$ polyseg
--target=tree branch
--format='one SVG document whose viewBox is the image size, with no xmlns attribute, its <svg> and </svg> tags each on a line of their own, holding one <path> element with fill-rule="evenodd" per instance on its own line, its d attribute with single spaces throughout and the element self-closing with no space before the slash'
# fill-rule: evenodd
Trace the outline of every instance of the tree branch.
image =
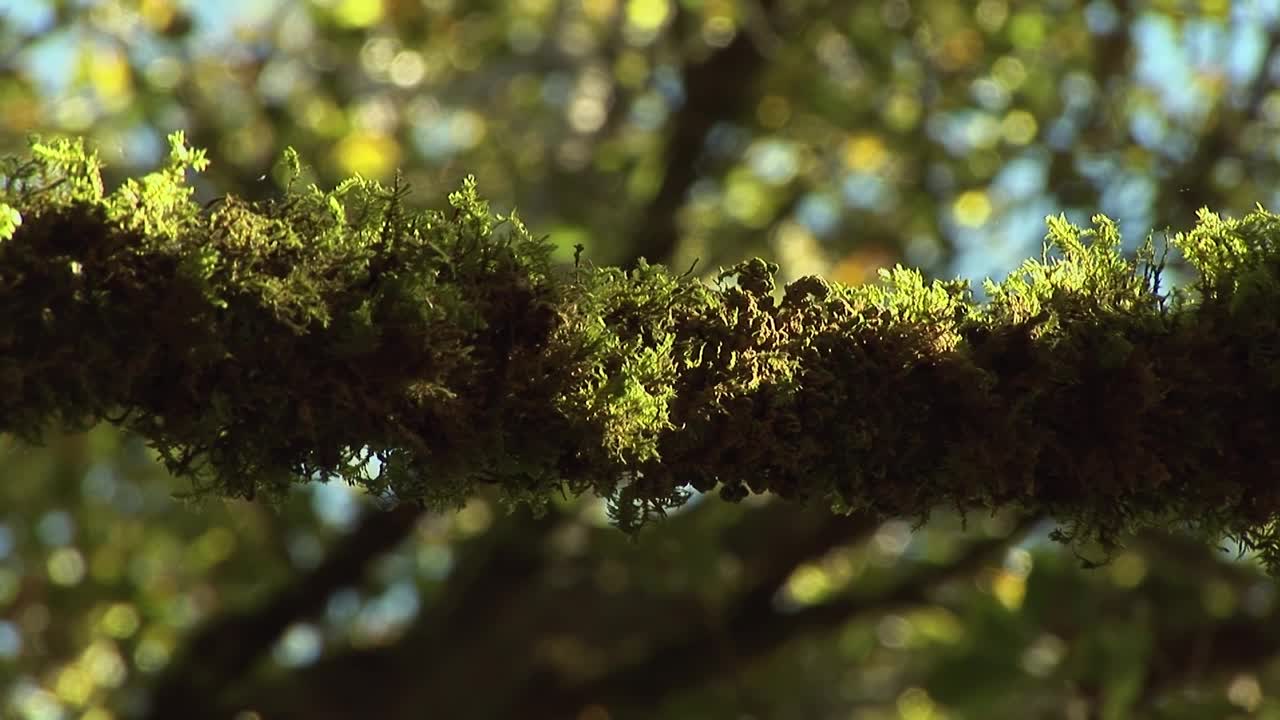
<svg viewBox="0 0 1280 720">
<path fill-rule="evenodd" d="M 712 52 L 704 59 L 686 64 L 681 77 L 684 100 L 669 124 L 668 137 L 663 153 L 665 160 L 662 176 L 657 192 L 640 214 L 628 245 L 633 258 L 627 266 L 633 268 L 640 257 L 653 262 L 666 262 L 672 259 L 679 243 L 678 211 L 684 204 L 688 192 L 698 177 L 707 135 L 715 125 L 736 118 L 756 95 L 755 82 L 767 61 L 754 34 L 742 28 L 728 45 Z M 767 22 L 776 0 L 761 0 L 759 10 L 763 17 L 759 20 Z M 689 12 L 681 8 L 679 14 Z"/>
<path fill-rule="evenodd" d="M 1195 230 L 1172 239 L 1199 275 L 1173 298 L 1160 293 L 1153 249 L 1140 267 L 1123 259 L 1115 225 L 1101 218 L 1090 231 L 1050 218 L 1048 241 L 1057 257 L 1028 262 L 978 304 L 961 281 L 925 283 L 916 272 L 896 268 L 877 285 L 850 287 L 803 277 L 776 298 L 772 267 L 757 259 L 729 270 L 737 283 L 712 285 L 645 264 L 629 275 L 611 267 L 554 271 L 549 246 L 511 218 L 499 229 L 472 184 L 451 196 L 452 212 L 413 213 L 401 205 L 402 190 L 356 179 L 331 192 L 297 190 L 274 204 L 227 199 L 207 210 L 190 203 L 182 172 L 204 159 L 177 140 L 170 168 L 104 195 L 94 158 L 72 143 L 35 146 L 33 160 L 11 162 L 1 200 L 23 220 L 0 245 L 0 430 L 35 437 L 43 427 L 112 419 L 148 439 L 173 471 L 204 491 L 251 497 L 320 475 L 362 485 L 377 495 L 448 507 L 493 484 L 511 501 L 541 504 L 566 491 L 608 497 L 617 523 L 629 530 L 687 499 L 689 486 L 736 501 L 753 492 L 828 502 L 878 518 L 921 518 L 938 506 L 991 509 L 1012 505 L 1057 517 L 1067 538 L 1110 540 L 1139 526 L 1186 525 L 1210 537 L 1233 533 L 1271 562 L 1280 561 L 1280 494 L 1270 480 L 1280 468 L 1280 382 L 1280 219 L 1262 210 L 1238 221 L 1205 215 Z"/>
<path fill-rule="evenodd" d="M 420 507 L 403 505 L 388 511 L 368 510 L 355 528 L 341 540 L 321 564 L 275 594 L 261 607 L 222 615 L 205 625 L 187 642 L 183 653 L 170 664 L 154 688 L 147 717 L 159 719 L 179 717 L 195 718 L 193 708 L 212 710 L 220 697 L 248 674 L 288 627 L 321 611 L 334 591 L 360 582 L 371 561 L 401 543 L 412 531 L 423 513 Z"/>
<path fill-rule="evenodd" d="M 887 591 L 868 598 L 844 597 L 788 613 L 775 609 L 776 587 L 761 586 L 760 591 L 747 594 L 723 624 L 723 633 L 734 640 L 734 654 L 727 658 L 718 652 L 717 630 L 710 628 L 691 633 L 636 664 L 611 671 L 604 676 L 578 687 L 531 688 L 530 695 L 517 704 L 527 718 L 569 718 L 588 704 L 617 705 L 632 711 L 653 710 L 674 694 L 693 687 L 704 686 L 733 673 L 746 664 L 767 656 L 787 641 L 802 635 L 839 626 L 860 617 L 868 617 L 927 602 L 932 590 L 945 582 L 974 572 L 1037 522 L 1037 518 L 1026 518 L 1009 537 L 976 542 L 949 564 L 921 571 Z"/>
</svg>

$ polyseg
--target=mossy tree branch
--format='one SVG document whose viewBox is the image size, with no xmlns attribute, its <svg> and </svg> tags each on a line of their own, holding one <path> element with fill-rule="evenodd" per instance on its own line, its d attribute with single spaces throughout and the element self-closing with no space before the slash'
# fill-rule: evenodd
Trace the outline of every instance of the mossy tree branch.
<svg viewBox="0 0 1280 720">
<path fill-rule="evenodd" d="M 968 510 L 1013 506 L 1058 518 L 1062 537 L 1112 541 L 1122 532 L 1148 525 L 1191 526 L 1212 537 L 1226 532 L 1278 563 L 1280 383 L 1280 217 L 1261 210 L 1235 221 L 1202 212 L 1197 227 L 1170 239 L 1197 274 L 1184 289 L 1163 293 L 1150 239 L 1134 264 L 1122 258 L 1116 225 L 1100 215 L 1090 231 L 1050 217 L 1045 256 L 1025 263 L 977 303 L 965 281 L 929 282 L 904 267 L 885 271 L 879 284 L 851 288 L 807 276 L 774 295 L 774 267 L 756 259 L 733 267 L 713 285 L 657 267 L 554 269 L 547 244 L 512 216 L 493 217 L 469 180 L 443 211 L 413 212 L 403 202 L 404 189 L 353 178 L 331 191 L 291 188 L 277 201 L 249 203 L 227 196 L 203 208 L 192 201 L 183 176 L 207 161 L 175 135 L 168 167 L 106 194 L 95 155 L 74 141 L 39 142 L 0 169 L 0 430 L 36 439 L 45 428 L 111 420 L 149 439 L 174 474 L 190 479 L 198 491 L 251 497 L 317 478 L 343 478 L 381 496 L 438 507 L 460 504 L 482 484 L 496 484 L 511 501 L 542 503 L 564 491 L 609 497 L 616 519 L 627 529 L 714 486 L 730 501 L 754 492 L 829 502 L 841 510 L 920 518 L 939 505 Z"/>
</svg>

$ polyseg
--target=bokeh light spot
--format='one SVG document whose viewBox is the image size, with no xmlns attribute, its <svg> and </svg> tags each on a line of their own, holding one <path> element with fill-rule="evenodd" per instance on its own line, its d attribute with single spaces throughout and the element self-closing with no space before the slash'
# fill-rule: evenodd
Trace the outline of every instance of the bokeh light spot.
<svg viewBox="0 0 1280 720">
<path fill-rule="evenodd" d="M 400 151 L 399 144 L 392 138 L 380 133 L 365 131 L 356 131 L 343 138 L 334 149 L 334 157 L 342 172 L 346 174 L 357 174 L 375 179 L 389 177 L 399 162 Z"/>
<path fill-rule="evenodd" d="M 292 625 L 282 636 L 275 649 L 274 656 L 277 662 L 286 667 L 297 667 L 309 665 L 319 658 L 323 648 L 323 638 L 313 625 L 304 623 Z"/>
<path fill-rule="evenodd" d="M 125 639 L 132 636 L 138 629 L 140 625 L 140 618 L 137 611 L 130 603 L 115 603 L 105 611 L 100 621 L 100 628 L 105 634 L 118 639 Z"/>
<path fill-rule="evenodd" d="M 395 85 L 406 88 L 414 87 L 421 83 L 426 74 L 426 65 L 420 53 L 409 50 L 403 50 L 396 54 L 388 68 L 388 76 Z"/>
<path fill-rule="evenodd" d="M 1251 673 L 1242 673 L 1235 676 L 1228 685 L 1226 694 L 1229 701 L 1233 704 L 1249 712 L 1254 712 L 1263 700 L 1264 696 L 1261 686 L 1256 676 Z"/>
<path fill-rule="evenodd" d="M 803 564 L 794 571 L 788 579 L 785 585 L 787 599 L 800 606 L 811 605 L 823 599 L 831 590 L 831 584 L 827 575 L 821 568 L 813 564 Z"/>
<path fill-rule="evenodd" d="M 201 535 L 190 547 L 190 555 L 194 566 L 202 570 L 207 570 L 229 558 L 236 546 L 236 537 L 228 528 L 218 526 L 210 529 Z"/>
<path fill-rule="evenodd" d="M 776 95 L 767 95 L 758 104 L 756 110 L 757 119 L 765 127 L 771 129 L 778 129 L 786 125 L 791 116 L 791 107 L 789 102 L 786 98 Z"/>
<path fill-rule="evenodd" d="M 791 182 L 798 171 L 798 160 L 796 151 L 790 144 L 773 140 L 766 140 L 753 144 L 747 151 L 747 161 L 755 175 L 771 185 L 780 186 Z"/>
<path fill-rule="evenodd" d="M 1009 33 L 1010 39 L 1015 46 L 1024 50 L 1035 50 L 1040 48 L 1046 36 L 1046 24 L 1044 15 L 1037 11 L 1025 11 L 1019 13 L 1014 17 L 1009 26 Z"/>
<path fill-rule="evenodd" d="M 1133 588 L 1138 586 L 1147 574 L 1147 562 L 1141 555 L 1131 552 L 1124 552 L 1113 559 L 1107 566 L 1108 572 L 1113 583 L 1122 588 Z"/>
<path fill-rule="evenodd" d="M 362 28 L 369 27 L 380 21 L 385 13 L 382 0 L 340 0 L 333 5 L 332 12 L 334 19 L 338 24 L 352 28 Z"/>
<path fill-rule="evenodd" d="M 761 227 L 769 221 L 766 202 L 766 193 L 763 186 L 750 175 L 743 173 L 730 176 L 723 198 L 723 211 L 735 220 L 749 227 Z"/>
<path fill-rule="evenodd" d="M 70 514 L 61 510 L 55 510 L 44 514 L 40 519 L 36 528 L 36 532 L 41 542 L 50 547 L 64 546 L 72 542 L 75 532 L 75 524 Z"/>
<path fill-rule="evenodd" d="M 112 688 L 119 687 L 127 677 L 128 671 L 114 643 L 110 641 L 98 640 L 89 645 L 82 654 L 79 663 L 95 684 L 102 687 Z"/>
<path fill-rule="evenodd" d="M 1023 652 L 1020 663 L 1023 669 L 1029 674 L 1035 677 L 1047 677 L 1060 662 L 1066 653 L 1066 645 L 1061 639 L 1054 635 L 1046 633 L 1038 638 Z"/>
<path fill-rule="evenodd" d="M 998 31 L 1007 20 L 1009 8 L 1007 3 L 1003 0 L 980 0 L 975 7 L 974 15 L 978 23 L 986 32 L 991 33 Z"/>
<path fill-rule="evenodd" d="M 671 14 L 671 8 L 668 0 L 629 0 L 626 11 L 626 26 L 625 31 L 627 39 L 634 45 L 641 45 L 650 43 L 655 39 L 658 31 L 668 20 Z"/>
<path fill-rule="evenodd" d="M 478 146 L 485 136 L 487 131 L 487 123 L 480 114 L 470 110 L 460 110 L 454 114 L 450 121 L 450 130 L 455 146 L 464 149 L 470 149 Z"/>
<path fill-rule="evenodd" d="M 992 207 L 986 192 L 978 190 L 971 190 L 960 194 L 953 204 L 953 213 L 956 221 L 960 224 L 967 227 L 980 227 L 986 223 L 992 212 Z"/>
<path fill-rule="evenodd" d="M 131 71 L 127 57 L 117 48 L 105 46 L 97 46 L 85 59 L 90 81 L 104 107 L 110 110 L 118 110 L 127 105 L 132 99 Z"/>
<path fill-rule="evenodd" d="M 463 508 L 457 512 L 454 519 L 455 525 L 459 532 L 466 536 L 474 535 L 484 531 L 491 525 L 493 517 L 492 510 L 487 502 L 478 498 L 472 500 Z"/>
<path fill-rule="evenodd" d="M 581 133 L 592 133 L 598 130 L 603 126 L 606 119 L 606 113 L 604 105 L 599 98 L 583 94 L 575 98 L 568 108 L 568 119 L 574 130 Z"/>
<path fill-rule="evenodd" d="M 913 129 L 918 122 L 922 111 L 922 107 L 920 101 L 912 95 L 900 92 L 894 94 L 884 106 L 883 116 L 886 123 L 893 131 L 904 132 Z"/>
<path fill-rule="evenodd" d="M 897 698 L 897 706 L 901 720 L 931 720 L 940 716 L 936 712 L 936 704 L 930 697 L 926 691 L 917 687 L 912 687 L 903 691 Z"/>
<path fill-rule="evenodd" d="M 59 698 L 66 703 L 75 706 L 82 706 L 87 702 L 93 693 L 95 685 L 90 675 L 75 664 L 62 669 L 57 675 L 54 684 L 54 691 Z"/>
<path fill-rule="evenodd" d="M 161 670 L 168 663 L 173 651 L 174 640 L 169 629 L 159 626 L 153 626 L 144 632 L 134 652 L 134 663 L 142 672 L 151 673 Z"/>
<path fill-rule="evenodd" d="M 1001 124 L 1001 130 L 1006 141 L 1015 145 L 1025 145 L 1031 142 L 1035 137 L 1038 127 L 1035 117 L 1030 113 L 1024 110 L 1013 110 L 1006 115 Z"/>
<path fill-rule="evenodd" d="M 994 576 L 992 582 L 992 593 L 996 600 L 1008 610 L 1015 611 L 1021 607 L 1026 591 L 1026 580 L 1024 576 L 1005 570 L 1000 570 Z"/>
<path fill-rule="evenodd" d="M 845 141 L 843 155 L 846 166 L 853 170 L 865 172 L 873 172 L 879 169 L 884 163 L 888 154 L 883 142 L 879 137 L 872 135 L 859 135 Z"/>
<path fill-rule="evenodd" d="M 63 586 L 73 586 L 80 583 L 86 573 L 86 564 L 82 555 L 78 549 L 72 548 L 60 548 L 53 551 L 50 555 L 47 562 L 47 572 L 50 579 L 53 583 Z"/>
</svg>

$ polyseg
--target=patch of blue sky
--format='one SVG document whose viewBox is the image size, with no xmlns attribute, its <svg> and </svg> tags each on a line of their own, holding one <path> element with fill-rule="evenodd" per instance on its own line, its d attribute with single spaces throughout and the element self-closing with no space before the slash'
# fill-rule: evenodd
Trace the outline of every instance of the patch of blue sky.
<svg viewBox="0 0 1280 720">
<path fill-rule="evenodd" d="M 312 509 L 323 523 L 331 527 L 348 531 L 355 523 L 359 510 L 359 502 L 353 489 L 344 481 L 337 480 L 325 483 L 315 483 L 310 485 L 312 498 Z"/>
<path fill-rule="evenodd" d="M 1112 3 L 1102 0 L 1095 0 L 1087 5 L 1084 10 L 1084 15 L 1087 26 L 1092 33 L 1098 35 L 1106 35 L 1116 31 L 1119 27 L 1120 15 Z"/>
<path fill-rule="evenodd" d="M 362 604 L 361 596 L 358 589 L 347 587 L 335 591 L 327 601 L 324 614 L 327 621 L 339 625 L 345 625 L 354 619 L 359 614 Z"/>
<path fill-rule="evenodd" d="M 1242 22 L 1232 25 L 1227 42 L 1226 72 L 1233 85 L 1241 86 L 1252 83 L 1258 73 L 1269 73 L 1269 68 L 1263 67 L 1268 39 L 1268 31 L 1259 23 Z"/>
<path fill-rule="evenodd" d="M 895 200 L 893 189 L 879 175 L 863 172 L 850 172 L 845 174 L 840 184 L 841 192 L 846 205 L 851 208 L 867 210 L 876 210 L 883 209 Z"/>
<path fill-rule="evenodd" d="M 547 75 L 542 81 L 540 95 L 544 104 L 553 107 L 563 107 L 567 104 L 574 93 L 574 80 L 567 72 L 556 71 Z"/>
<path fill-rule="evenodd" d="M 637 128 L 648 131 L 655 131 L 660 129 L 666 121 L 669 114 L 667 103 L 660 94 L 652 93 L 645 93 L 634 102 L 629 112 L 629 122 Z"/>
<path fill-rule="evenodd" d="M 19 63 L 27 77 L 34 82 L 40 95 L 44 97 L 63 97 L 70 87 L 73 78 L 72 74 L 82 38 L 81 33 L 70 30 L 60 30 L 45 34 L 25 48 L 19 59 Z"/>
<path fill-rule="evenodd" d="M 56 547 L 69 545 L 73 541 L 76 530 L 74 519 L 68 512 L 61 510 L 54 510 L 43 514 L 36 526 L 36 533 L 43 544 L 52 547 Z"/>
<path fill-rule="evenodd" d="M 1250 0 L 1246 2 L 1235 2 L 1230 4 L 1230 13 L 1233 20 L 1274 25 L 1280 18 L 1280 0 Z"/>
<path fill-rule="evenodd" d="M 1133 225 L 1128 221 L 1149 218 L 1157 195 L 1157 186 L 1155 180 L 1149 176 L 1130 172 L 1118 172 L 1105 183 L 1100 194 L 1101 212 L 1122 223 L 1122 233 L 1126 224 Z M 1146 228 L 1142 228 L 1139 232 L 1145 232 Z"/>
<path fill-rule="evenodd" d="M 1081 71 L 1072 71 L 1063 76 L 1059 84 L 1059 96 L 1062 100 L 1068 112 L 1083 112 L 1092 108 L 1097 99 L 1098 93 L 1097 81 L 1091 76 Z"/>
<path fill-rule="evenodd" d="M 1047 153 L 1041 149 L 1033 148 L 1006 163 L 998 172 L 991 183 L 991 189 L 998 198 L 1005 201 L 1024 201 L 1039 195 L 1044 191 L 1047 181 L 1049 158 Z"/>
<path fill-rule="evenodd" d="M 677 108 L 683 104 L 685 97 L 685 91 L 679 70 L 671 65 L 664 64 L 656 67 L 653 72 L 653 79 L 654 87 L 664 96 L 670 108 Z"/>
<path fill-rule="evenodd" d="M 1000 123 L 991 113 L 974 108 L 968 108 L 933 116 L 927 122 L 926 131 L 929 136 L 942 145 L 954 157 L 964 156 L 976 148 L 989 148 L 995 145 L 998 141 L 1001 130 Z"/>
<path fill-rule="evenodd" d="M 745 148 L 751 140 L 751 132 L 737 125 L 725 122 L 719 122 L 712 126 L 706 137 L 705 144 L 707 151 L 715 156 L 736 158 Z"/>
<path fill-rule="evenodd" d="M 268 63 L 259 76 L 257 84 L 257 92 L 265 101 L 284 104 L 302 88 L 306 87 L 314 81 L 309 72 L 303 68 L 301 62 L 295 59 L 277 59 Z"/>
<path fill-rule="evenodd" d="M 114 466 L 107 462 L 96 462 L 91 465 L 84 475 L 81 481 L 81 493 L 86 499 L 102 503 L 109 503 L 117 492 L 118 482 L 118 474 Z"/>
<path fill-rule="evenodd" d="M 945 273 L 971 279 L 976 299 L 986 299 L 981 287 L 981 278 L 1003 279 L 1027 258 L 1036 255 L 1045 232 L 1045 217 L 1060 211 L 1051 198 L 1042 194 L 1018 204 L 1003 209 L 982 227 L 972 228 L 957 225 L 948 217 L 942 222 L 949 236 L 955 241 L 957 252 L 951 266 Z"/>
<path fill-rule="evenodd" d="M 962 156 L 970 150 L 967 133 L 965 129 L 964 113 L 957 112 L 933 115 L 926 122 L 926 132 L 930 138 L 941 144 L 951 156 Z M 970 110 L 968 114 L 979 112 Z"/>
<path fill-rule="evenodd" d="M 1190 66 L 1199 69 L 1209 69 L 1220 66 L 1224 58 L 1224 43 L 1226 39 L 1226 29 L 1219 20 L 1188 19 L 1181 28 L 1182 42 L 1181 44 Z"/>
<path fill-rule="evenodd" d="M 1158 149 L 1168 132 L 1168 124 L 1165 116 L 1151 108 L 1142 107 L 1134 110 L 1130 117 L 1129 124 L 1130 135 L 1142 145 L 1150 149 Z"/>
<path fill-rule="evenodd" d="M 1188 22 L 1183 31 L 1185 50 L 1191 64 L 1202 69 L 1220 69 L 1225 72 L 1232 85 L 1238 88 L 1251 83 L 1258 73 L 1267 71 L 1261 65 L 1265 57 L 1268 38 L 1267 23 L 1258 21 L 1260 13 L 1257 9 L 1240 11 L 1238 7 L 1236 21 L 1225 25 L 1219 21 L 1197 20 Z"/>
<path fill-rule="evenodd" d="M 1158 91 L 1165 111 L 1179 118 L 1198 117 L 1208 103 L 1209 98 L 1193 84 L 1194 72 L 1174 19 L 1166 15 L 1145 11 L 1133 22 L 1130 33 L 1135 47 L 1135 77 L 1141 83 Z"/>
<path fill-rule="evenodd" d="M 220 0 L 216 2 L 203 2 L 196 0 L 187 0 L 178 4 L 192 16 L 194 39 L 198 45 L 211 49 L 233 42 L 239 42 L 238 38 L 245 29 L 263 29 L 275 20 L 282 5 L 281 0 Z"/>
<path fill-rule="evenodd" d="M 153 167 L 158 165 L 167 154 L 169 149 L 167 141 L 155 127 L 147 124 L 140 124 L 126 129 L 120 136 L 122 143 L 120 160 L 133 167 Z"/>
<path fill-rule="evenodd" d="M 1103 181 L 1114 173 L 1118 171 L 1120 163 L 1115 156 L 1107 153 L 1089 152 L 1080 152 L 1075 155 L 1073 164 L 1076 171 L 1083 177 L 1095 182 Z"/>
<path fill-rule="evenodd" d="M 798 158 L 793 144 L 775 139 L 766 139 L 752 144 L 747 151 L 747 163 L 757 177 L 769 184 L 777 186 L 788 184 L 794 178 L 798 170 Z"/>
<path fill-rule="evenodd" d="M 810 192 L 806 194 L 798 203 L 795 212 L 798 221 L 817 237 L 822 238 L 828 237 L 839 226 L 841 214 L 838 202 L 827 194 Z"/>
<path fill-rule="evenodd" d="M 448 114 L 438 114 L 428 120 L 414 124 L 410 133 L 411 141 L 417 150 L 425 157 L 431 159 L 439 159 L 448 157 L 456 153 L 460 149 L 454 135 L 453 124 Z"/>
<path fill-rule="evenodd" d="M 717 179 L 713 177 L 703 177 L 696 180 L 690 187 L 686 195 L 688 201 L 693 202 L 717 203 L 723 191 L 722 183 Z"/>
<path fill-rule="evenodd" d="M 418 589 L 412 581 L 402 580 L 391 584 L 385 592 L 365 604 L 356 621 L 357 626 L 362 633 L 372 635 L 381 635 L 398 626 L 402 626 L 412 620 L 419 612 L 421 600 Z"/>
<path fill-rule="evenodd" d="M 56 16 L 52 4 L 47 2 L 33 2 L 29 0 L 0 0 L 0 21 L 7 25 L 10 32 L 25 35 L 32 35 L 43 32 L 53 26 Z"/>
<path fill-rule="evenodd" d="M 1189 160 L 1196 150 L 1199 143 L 1199 135 L 1195 132 L 1183 129 L 1173 128 L 1165 135 L 1161 144 L 1155 148 L 1163 157 L 1175 163 L 1180 163 Z"/>
<path fill-rule="evenodd" d="M 21 652 L 23 644 L 21 633 L 13 622 L 7 621 L 0 621 L 0 658 L 5 659 L 12 659 L 17 657 Z"/>
<path fill-rule="evenodd" d="M 971 97 L 983 108 L 990 111 L 1001 111 L 1007 108 L 1010 102 L 1010 93 L 1006 86 L 990 77 L 981 77 L 972 82 L 969 89 Z"/>
<path fill-rule="evenodd" d="M 277 662 L 286 667 L 299 667 L 311 664 L 319 658 L 323 650 L 323 637 L 315 626 L 309 623 L 296 623 L 288 628 L 277 643 L 273 655 Z"/>
<path fill-rule="evenodd" d="M 307 569 L 312 568 L 319 564 L 323 559 L 325 550 L 324 546 L 314 533 L 301 531 L 292 534 L 287 541 L 287 551 L 291 561 L 295 567 Z"/>
<path fill-rule="evenodd" d="M 1052 120 L 1044 133 L 1045 143 L 1051 148 L 1058 151 L 1066 151 L 1074 146 L 1079 129 L 1079 123 L 1071 117 L 1065 115 Z"/>
</svg>

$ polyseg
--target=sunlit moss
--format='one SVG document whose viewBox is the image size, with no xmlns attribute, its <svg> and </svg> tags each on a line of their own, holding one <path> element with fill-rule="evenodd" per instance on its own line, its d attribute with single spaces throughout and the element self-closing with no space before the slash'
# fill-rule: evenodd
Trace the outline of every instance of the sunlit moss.
<svg viewBox="0 0 1280 720">
<path fill-rule="evenodd" d="M 605 497 L 612 520 L 628 530 L 715 487 L 729 501 L 765 493 L 888 518 L 922 519 L 940 505 L 965 511 L 1012 507 L 1056 517 L 1059 539 L 1104 544 L 1141 525 L 1188 526 L 1211 537 L 1230 534 L 1274 566 L 1280 558 L 1277 426 L 1280 421 L 1280 217 L 1260 210 L 1236 221 L 1203 212 L 1195 228 L 1169 240 L 1191 265 L 1192 281 L 1174 293 L 1161 286 L 1161 262 L 1150 239 L 1133 262 L 1124 257 L 1115 223 L 1099 215 L 1089 230 L 1050 217 L 1044 254 L 985 287 L 988 302 L 976 303 L 966 280 L 928 281 L 911 268 L 884 269 L 875 284 L 852 286 L 804 276 L 778 292 L 775 266 L 757 259 L 728 268 L 712 284 L 641 262 L 633 271 L 593 266 L 585 256 L 566 269 L 552 264 L 553 242 L 533 235 L 516 216 L 494 216 L 469 179 L 441 211 L 414 212 L 402 202 L 407 188 L 354 178 L 329 191 L 300 184 L 304 171 L 295 153 L 286 156 L 286 195 L 256 203 L 229 196 L 197 206 L 185 178 L 208 161 L 175 135 L 167 167 L 106 193 L 95 155 L 74 141 L 41 142 L 0 169 L 0 431 L 35 440 L 49 427 L 85 427 L 105 418 L 146 438 L 171 472 L 189 481 L 197 494 L 280 497 L 292 484 L 318 478 L 345 481 L 386 500 L 458 509 L 492 485 L 505 501 L 541 505 L 564 493 Z M 129 565 L 140 576 L 161 575 L 182 550 L 172 547 Z M 191 548 L 206 563 L 227 551 L 227 538 L 210 537 Z"/>
</svg>

